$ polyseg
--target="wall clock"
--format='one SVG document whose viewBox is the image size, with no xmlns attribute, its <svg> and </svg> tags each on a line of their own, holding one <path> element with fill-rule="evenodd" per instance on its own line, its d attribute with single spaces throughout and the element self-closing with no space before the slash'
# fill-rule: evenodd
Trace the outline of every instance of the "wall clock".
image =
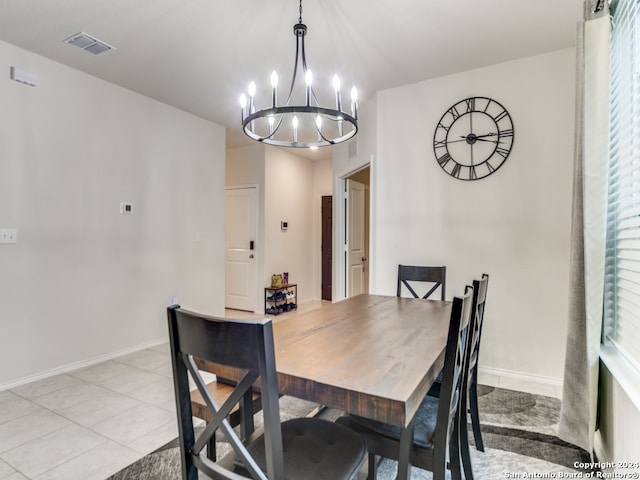
<svg viewBox="0 0 640 480">
<path fill-rule="evenodd" d="M 485 97 L 470 97 L 455 104 L 443 114 L 435 130 L 433 142 L 434 152 L 438 163 L 445 172 L 455 178 L 468 181 L 481 179 L 490 175 L 503 165 L 512 150 L 514 138 L 514 129 L 512 120 L 508 112 L 498 101 Z"/>
</svg>

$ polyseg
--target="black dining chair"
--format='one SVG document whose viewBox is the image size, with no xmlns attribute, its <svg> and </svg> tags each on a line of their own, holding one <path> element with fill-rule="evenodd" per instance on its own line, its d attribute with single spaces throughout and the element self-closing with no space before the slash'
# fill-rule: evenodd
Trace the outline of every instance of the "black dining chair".
<svg viewBox="0 0 640 480">
<path fill-rule="evenodd" d="M 396 296 L 400 297 L 404 286 L 411 294 L 415 298 L 420 298 L 427 299 L 440 287 L 440 299 L 444 301 L 446 290 L 446 266 L 420 266 L 398 265 L 397 288 Z M 429 288 L 424 295 L 416 293 L 416 282 L 425 283 L 428 285 L 424 289 Z"/>
<path fill-rule="evenodd" d="M 489 274 L 483 274 L 481 279 L 473 281 L 474 292 L 472 302 L 472 308 L 475 313 L 470 320 L 470 334 L 466 355 L 467 373 L 461 399 L 462 403 L 461 412 L 468 412 L 471 422 L 476 450 L 484 452 L 484 445 L 481 432 L 478 405 L 478 359 L 489 278 Z M 466 480 L 472 480 L 473 476 L 467 430 L 466 426 L 467 420 L 465 415 L 461 420 L 461 437 L 460 442 L 461 454 Z M 441 388 L 442 372 L 438 377 L 429 391 L 428 396 L 439 397 Z"/>
<path fill-rule="evenodd" d="M 489 278 L 489 274 L 483 274 L 481 279 L 473 281 L 474 289 L 474 301 L 477 311 L 472 335 L 469 347 L 468 374 L 468 390 L 469 410 L 475 443 L 477 450 L 484 451 L 484 445 L 481 432 L 478 405 L 478 359 L 483 325 L 487 291 Z"/>
<path fill-rule="evenodd" d="M 328 479 L 355 479 L 359 468 L 366 456 L 366 446 L 359 436 L 345 427 L 329 421 L 313 418 L 297 418 L 280 423 L 276 369 L 272 323 L 269 319 L 257 321 L 242 321 L 202 315 L 173 306 L 168 308 L 168 319 L 183 480 L 197 480 L 199 471 L 214 479 L 237 480 L 246 476 L 259 480 Z M 198 368 L 196 359 L 235 369 L 243 374 L 223 405 L 218 405 L 208 391 Z M 240 438 L 229 423 L 228 415 L 238 403 L 250 396 L 259 385 L 263 414 L 263 426 L 245 439 Z M 189 388 L 190 375 L 211 412 L 211 419 L 197 436 L 194 429 Z M 217 431 L 222 432 L 232 447 L 231 454 L 215 461 L 203 452 Z"/>
<path fill-rule="evenodd" d="M 444 480 L 447 468 L 451 469 L 451 479 L 462 480 L 459 444 L 461 427 L 458 413 L 466 368 L 465 364 L 469 325 L 472 309 L 473 287 L 467 286 L 464 296 L 453 298 L 452 308 L 446 345 L 442 384 L 439 398 L 425 396 L 412 423 L 414 431 L 410 454 L 410 462 L 413 466 L 432 471 L 434 480 Z M 401 427 L 351 415 L 339 417 L 337 422 L 359 433 L 366 442 L 369 453 L 369 480 L 375 480 L 377 473 L 377 456 L 399 460 Z"/>
</svg>

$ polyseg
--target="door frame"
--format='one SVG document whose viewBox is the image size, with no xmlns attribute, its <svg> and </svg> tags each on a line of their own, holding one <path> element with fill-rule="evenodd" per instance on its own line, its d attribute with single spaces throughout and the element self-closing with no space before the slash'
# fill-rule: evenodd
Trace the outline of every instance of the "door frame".
<svg viewBox="0 0 640 480">
<path fill-rule="evenodd" d="M 347 179 L 359 171 L 370 168 L 369 197 L 369 213 L 368 218 L 369 222 L 368 249 L 368 285 L 369 293 L 373 292 L 373 282 L 375 269 L 373 242 L 374 227 L 373 222 L 374 214 L 373 161 L 335 178 L 333 207 L 334 211 L 334 243 L 333 247 L 334 257 L 333 282 L 332 296 L 334 302 L 347 298 L 347 257 L 348 253 L 347 236 L 347 228 L 348 216 L 346 211 Z"/>
</svg>

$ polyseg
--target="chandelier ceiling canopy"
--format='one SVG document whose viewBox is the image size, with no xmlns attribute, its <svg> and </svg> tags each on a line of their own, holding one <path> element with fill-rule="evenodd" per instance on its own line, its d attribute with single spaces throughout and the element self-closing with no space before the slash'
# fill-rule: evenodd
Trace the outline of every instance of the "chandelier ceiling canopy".
<svg viewBox="0 0 640 480">
<path fill-rule="evenodd" d="M 296 55 L 290 88 L 286 101 L 283 105 L 278 106 L 278 74 L 274 71 L 271 76 L 270 106 L 256 110 L 256 86 L 254 82 L 249 83 L 247 94 L 240 95 L 240 103 L 242 110 L 242 124 L 244 133 L 254 140 L 264 143 L 281 147 L 312 148 L 337 144 L 352 138 L 358 131 L 357 114 L 357 90 L 354 86 L 351 91 L 350 107 L 348 111 L 344 109 L 341 94 L 341 85 L 337 74 L 333 78 L 333 88 L 335 93 L 334 106 L 321 106 L 313 88 L 314 75 L 307 65 L 305 50 L 305 37 L 307 33 L 307 26 L 302 23 L 302 0 L 300 0 L 298 23 L 294 25 L 293 32 L 296 38 Z M 296 90 L 296 83 L 300 64 L 305 84 Z"/>
</svg>

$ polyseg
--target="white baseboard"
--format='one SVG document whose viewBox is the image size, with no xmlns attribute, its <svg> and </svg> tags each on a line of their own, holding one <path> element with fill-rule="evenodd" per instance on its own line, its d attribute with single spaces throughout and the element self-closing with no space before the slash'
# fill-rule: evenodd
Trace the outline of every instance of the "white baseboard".
<svg viewBox="0 0 640 480">
<path fill-rule="evenodd" d="M 164 338 L 154 340 L 113 352 L 77 362 L 72 363 L 32 375 L 0 384 L 0 391 L 6 390 L 54 376 L 87 367 L 125 355 L 166 343 L 168 339 Z"/>
<path fill-rule="evenodd" d="M 558 378 L 524 373 L 520 372 L 488 367 L 478 367 L 479 383 L 502 388 L 521 391 L 558 398 L 562 399 L 562 392 L 563 380 Z"/>
</svg>

